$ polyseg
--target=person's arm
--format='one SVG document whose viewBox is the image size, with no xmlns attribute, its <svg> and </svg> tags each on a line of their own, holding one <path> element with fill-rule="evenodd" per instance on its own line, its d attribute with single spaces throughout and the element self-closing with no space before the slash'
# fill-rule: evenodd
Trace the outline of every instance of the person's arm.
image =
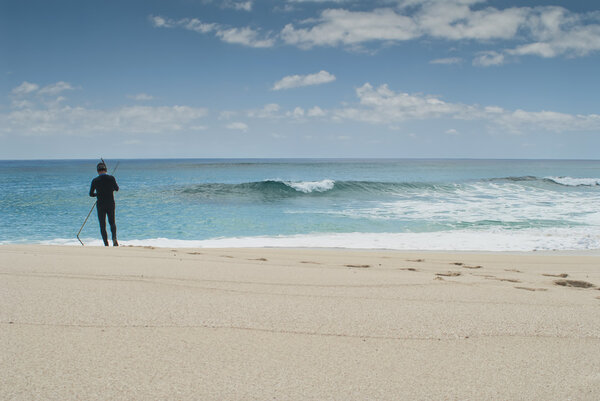
<svg viewBox="0 0 600 401">
<path fill-rule="evenodd" d="M 119 191 L 119 187 L 117 183 L 115 178 L 113 176 L 113 187 L 114 191 Z"/>
<path fill-rule="evenodd" d="M 97 195 L 95 191 L 94 181 L 92 179 L 92 181 L 89 194 L 90 197 L 96 197 Z"/>
</svg>

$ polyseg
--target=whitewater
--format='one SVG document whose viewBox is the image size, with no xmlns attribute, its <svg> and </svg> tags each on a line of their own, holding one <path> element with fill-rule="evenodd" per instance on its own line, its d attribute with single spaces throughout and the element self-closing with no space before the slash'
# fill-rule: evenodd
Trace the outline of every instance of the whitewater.
<svg viewBox="0 0 600 401">
<path fill-rule="evenodd" d="M 491 251 L 576 250 L 600 249 L 600 161 L 517 160 L 366 160 L 180 159 L 176 160 L 122 160 L 115 175 L 122 190 L 116 194 L 119 237 L 122 245 L 179 247 L 327 247 L 373 249 Z M 0 161 L 0 244 L 27 243 L 79 245 L 75 236 L 94 200 L 87 195 L 96 160 L 58 160 L 54 161 Z M 95 213 L 81 233 L 86 245 L 101 245 Z"/>
</svg>

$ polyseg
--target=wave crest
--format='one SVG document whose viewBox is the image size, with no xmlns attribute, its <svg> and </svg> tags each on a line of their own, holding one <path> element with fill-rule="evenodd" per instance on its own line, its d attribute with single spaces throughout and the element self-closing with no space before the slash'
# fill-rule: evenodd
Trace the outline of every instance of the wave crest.
<svg viewBox="0 0 600 401">
<path fill-rule="evenodd" d="M 565 176 L 567 177 L 555 177 L 549 176 L 551 177 L 545 177 L 545 179 L 553 182 L 560 185 L 577 187 L 578 186 L 600 186 L 600 178 L 576 178 Z"/>
<path fill-rule="evenodd" d="M 330 190 L 334 188 L 335 182 L 336 181 L 329 179 L 318 181 L 308 181 L 292 182 L 280 181 L 283 183 L 298 191 L 303 193 L 320 192 L 325 192 Z"/>
</svg>

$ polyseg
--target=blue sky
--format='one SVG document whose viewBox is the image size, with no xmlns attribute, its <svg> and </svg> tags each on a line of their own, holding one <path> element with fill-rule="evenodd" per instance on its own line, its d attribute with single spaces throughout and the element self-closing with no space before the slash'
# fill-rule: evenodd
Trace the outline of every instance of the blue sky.
<svg viewBox="0 0 600 401">
<path fill-rule="evenodd" d="M 0 0 L 0 159 L 186 157 L 328 157 L 579 158 L 598 159 L 600 144 L 600 5 L 590 1 L 398 0 L 285 0 L 59 1 Z"/>
</svg>

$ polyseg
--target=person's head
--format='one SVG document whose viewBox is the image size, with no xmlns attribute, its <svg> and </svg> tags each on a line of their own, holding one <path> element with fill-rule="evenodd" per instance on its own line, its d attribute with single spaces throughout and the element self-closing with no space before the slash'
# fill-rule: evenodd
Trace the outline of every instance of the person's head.
<svg viewBox="0 0 600 401">
<path fill-rule="evenodd" d="M 102 162 L 101 162 L 97 164 L 97 170 L 98 174 L 102 174 L 107 172 L 107 170 L 106 165 Z"/>
</svg>

